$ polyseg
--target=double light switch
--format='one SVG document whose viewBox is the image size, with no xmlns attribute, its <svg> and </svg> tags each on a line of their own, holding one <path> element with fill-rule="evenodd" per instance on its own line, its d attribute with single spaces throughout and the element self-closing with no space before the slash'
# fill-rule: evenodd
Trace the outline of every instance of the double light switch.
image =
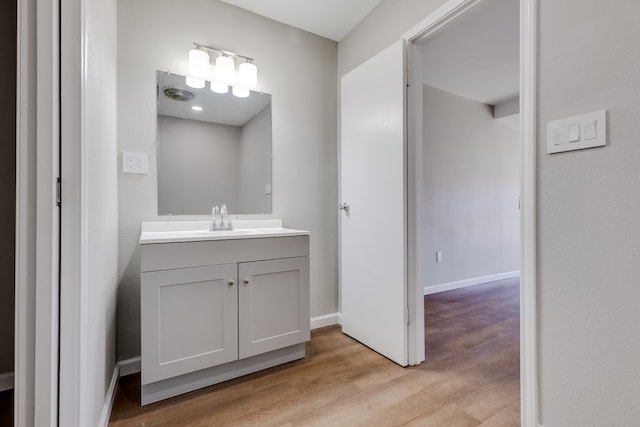
<svg viewBox="0 0 640 427">
<path fill-rule="evenodd" d="M 606 145 L 606 111 L 602 110 L 595 112 L 555 121 L 547 123 L 547 153 L 555 153 L 601 146 Z"/>
</svg>

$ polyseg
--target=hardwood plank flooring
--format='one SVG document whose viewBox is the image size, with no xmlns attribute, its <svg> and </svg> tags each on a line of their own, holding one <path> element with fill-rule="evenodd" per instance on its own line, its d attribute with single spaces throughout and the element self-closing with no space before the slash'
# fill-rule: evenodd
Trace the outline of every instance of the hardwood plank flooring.
<svg viewBox="0 0 640 427">
<path fill-rule="evenodd" d="M 139 404 L 139 374 L 121 378 L 109 426 L 408 426 L 461 427 L 474 426 L 491 427 L 519 425 L 519 288 L 517 278 L 433 295 L 425 297 L 426 347 L 426 362 L 416 367 L 402 368 L 343 334 L 337 325 L 313 331 L 305 359 L 220 384 L 144 407 Z"/>
</svg>

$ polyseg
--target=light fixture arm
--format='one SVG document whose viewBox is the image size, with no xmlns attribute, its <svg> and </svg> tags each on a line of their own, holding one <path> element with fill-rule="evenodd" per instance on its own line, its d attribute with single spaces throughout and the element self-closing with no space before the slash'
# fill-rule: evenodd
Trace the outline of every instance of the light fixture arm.
<svg viewBox="0 0 640 427">
<path fill-rule="evenodd" d="M 202 44 L 193 41 L 194 46 L 198 49 L 213 51 L 223 55 L 244 59 L 246 61 L 250 63 L 254 62 L 254 58 L 232 52 L 217 48 Z"/>
</svg>

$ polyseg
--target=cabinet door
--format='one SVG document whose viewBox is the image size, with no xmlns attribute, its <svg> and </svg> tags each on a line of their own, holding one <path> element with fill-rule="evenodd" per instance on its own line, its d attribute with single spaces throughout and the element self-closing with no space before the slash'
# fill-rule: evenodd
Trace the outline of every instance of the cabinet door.
<svg viewBox="0 0 640 427">
<path fill-rule="evenodd" d="M 239 267 L 239 358 L 244 358 L 307 341 L 310 337 L 309 294 L 309 257 L 242 263 Z"/>
<path fill-rule="evenodd" d="M 221 265 L 141 273 L 142 384 L 147 384 L 168 378 L 236 360 L 238 356 L 237 325 L 238 312 L 237 267 L 236 263 Z"/>
</svg>

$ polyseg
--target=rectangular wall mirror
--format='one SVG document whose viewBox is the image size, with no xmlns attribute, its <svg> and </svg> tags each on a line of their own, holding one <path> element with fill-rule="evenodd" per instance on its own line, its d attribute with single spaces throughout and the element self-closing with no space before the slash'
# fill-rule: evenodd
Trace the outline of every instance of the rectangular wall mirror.
<svg viewBox="0 0 640 427">
<path fill-rule="evenodd" d="M 272 170 L 271 150 L 272 144 L 271 95 L 252 91 L 247 98 L 236 97 L 230 92 L 223 94 L 212 92 L 208 81 L 203 89 L 195 89 L 186 85 L 184 76 L 157 71 L 157 137 L 158 215 L 210 215 L 212 206 L 226 204 L 229 214 L 269 214 L 272 210 L 271 184 Z"/>
</svg>

